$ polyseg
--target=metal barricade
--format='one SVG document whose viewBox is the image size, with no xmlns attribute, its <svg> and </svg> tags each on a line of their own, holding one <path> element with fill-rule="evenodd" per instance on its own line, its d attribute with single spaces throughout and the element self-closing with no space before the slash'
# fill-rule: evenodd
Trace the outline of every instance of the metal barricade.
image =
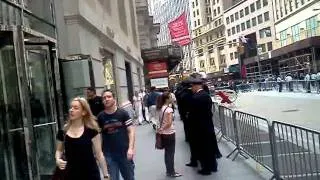
<svg viewBox="0 0 320 180">
<path fill-rule="evenodd" d="M 275 163 L 278 169 L 280 177 L 283 179 L 305 179 L 316 180 L 320 179 L 320 133 L 316 131 L 305 128 L 298 126 L 280 122 L 273 121 L 272 126 L 274 139 L 280 139 L 274 145 Z"/>
<path fill-rule="evenodd" d="M 213 116 L 212 118 L 214 126 L 215 126 L 216 134 L 217 138 L 221 133 L 221 135 L 219 139 L 218 142 L 221 141 L 222 136 L 221 131 L 222 127 L 219 115 L 219 107 L 218 103 L 214 102 L 212 106 L 212 110 Z"/>
<path fill-rule="evenodd" d="M 270 137 L 269 126 L 270 128 L 269 121 L 264 118 L 238 111 L 235 111 L 235 117 L 234 122 L 236 125 L 238 135 L 238 139 L 239 146 L 231 153 L 229 154 L 229 158 L 232 154 L 232 153 L 237 151 L 237 153 L 233 159 L 235 159 L 239 153 L 244 156 L 243 152 L 270 171 L 273 172 L 272 155 L 273 151 L 272 146 L 272 138 Z"/>
<path fill-rule="evenodd" d="M 229 141 L 231 141 L 235 146 L 236 144 L 236 138 L 237 138 L 235 130 L 234 121 L 234 113 L 232 109 L 223 106 L 219 106 L 219 115 L 221 123 L 221 131 L 223 138 L 224 138 Z"/>
</svg>

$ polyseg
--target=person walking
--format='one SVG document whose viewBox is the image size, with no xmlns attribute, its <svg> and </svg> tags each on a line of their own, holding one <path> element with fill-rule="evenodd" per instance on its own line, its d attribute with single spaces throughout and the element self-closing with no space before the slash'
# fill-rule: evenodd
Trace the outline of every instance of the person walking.
<svg viewBox="0 0 320 180">
<path fill-rule="evenodd" d="M 162 144 L 163 142 L 164 148 L 164 156 L 167 176 L 172 177 L 178 177 L 182 176 L 182 175 L 176 172 L 174 166 L 175 144 L 175 131 L 173 121 L 173 109 L 169 106 L 172 102 L 171 92 L 166 92 L 164 93 L 158 97 L 157 105 L 156 106 L 157 113 L 159 116 L 159 127 L 157 130 L 160 135 L 161 133 Z"/>
<path fill-rule="evenodd" d="M 90 87 L 86 89 L 87 99 L 90 106 L 90 108 L 92 112 L 93 115 L 96 116 L 102 111 L 104 110 L 104 106 L 103 103 L 102 98 L 101 96 L 97 96 L 96 93 L 96 92 L 95 88 L 91 87 Z"/>
<path fill-rule="evenodd" d="M 136 124 L 141 125 L 143 120 L 142 111 L 142 99 L 140 95 L 139 97 L 139 93 L 136 91 L 134 96 L 133 97 L 133 102 L 135 113 L 135 118 Z"/>
<path fill-rule="evenodd" d="M 188 79 L 192 86 L 192 90 L 194 94 L 192 100 L 193 108 L 190 109 L 190 113 L 191 125 L 192 128 L 191 133 L 191 142 L 196 149 L 196 153 L 197 157 L 200 162 L 202 169 L 198 171 L 199 174 L 204 175 L 209 175 L 213 172 L 217 172 L 217 167 L 216 154 L 214 146 L 213 134 L 215 133 L 212 118 L 213 114 L 212 113 L 212 100 L 208 93 L 205 92 L 202 88 L 203 81 L 199 78 L 192 78 Z"/>
<path fill-rule="evenodd" d="M 135 131 L 132 120 L 129 115 L 124 109 L 117 107 L 115 98 L 113 92 L 110 90 L 105 90 L 102 94 L 104 104 L 105 108 L 98 116 L 98 124 L 102 130 L 103 150 L 105 156 L 109 167 L 109 171 L 111 180 L 120 180 L 120 171 L 124 180 L 134 180 L 134 164 L 133 160 L 135 145 Z"/>
<path fill-rule="evenodd" d="M 68 180 L 101 180 L 100 173 L 97 163 L 98 160 L 101 169 L 102 169 L 105 179 L 108 179 L 109 177 L 107 166 L 104 155 L 102 151 L 101 144 L 101 137 L 99 133 L 99 128 L 96 119 L 93 115 L 87 102 L 84 98 L 74 98 L 71 103 L 69 111 L 69 118 L 63 130 L 58 131 L 57 138 L 57 146 L 55 155 L 56 163 L 59 169 L 65 170 L 66 174 L 65 179 Z M 63 159 L 63 152 L 65 157 Z"/>
<path fill-rule="evenodd" d="M 280 75 L 277 77 L 277 81 L 279 88 L 279 92 L 282 92 L 283 85 L 283 81 Z"/>
<path fill-rule="evenodd" d="M 151 87 L 150 89 L 150 93 L 149 93 L 147 101 L 147 105 L 149 113 L 149 116 L 150 120 L 148 121 L 151 121 L 153 125 L 154 130 L 156 126 L 156 103 L 157 99 L 160 94 L 161 93 L 156 92 L 156 88 L 155 87 Z"/>
</svg>

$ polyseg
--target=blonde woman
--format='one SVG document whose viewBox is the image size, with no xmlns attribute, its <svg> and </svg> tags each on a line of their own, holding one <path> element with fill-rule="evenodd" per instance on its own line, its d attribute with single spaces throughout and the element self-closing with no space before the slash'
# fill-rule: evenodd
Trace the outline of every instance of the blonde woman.
<svg viewBox="0 0 320 180">
<path fill-rule="evenodd" d="M 55 158 L 56 158 L 56 163 L 59 168 L 66 171 L 66 175 L 65 179 L 70 180 L 101 180 L 99 169 L 96 160 L 98 160 L 100 167 L 103 171 L 104 179 L 109 179 L 108 171 L 105 159 L 102 151 L 101 144 L 101 138 L 99 132 L 99 128 L 95 118 L 92 113 L 89 106 L 88 102 L 83 98 L 74 98 L 71 103 L 69 113 L 69 118 L 63 130 L 59 131 L 57 137 L 57 146 Z M 62 158 L 64 153 L 65 158 Z"/>
</svg>

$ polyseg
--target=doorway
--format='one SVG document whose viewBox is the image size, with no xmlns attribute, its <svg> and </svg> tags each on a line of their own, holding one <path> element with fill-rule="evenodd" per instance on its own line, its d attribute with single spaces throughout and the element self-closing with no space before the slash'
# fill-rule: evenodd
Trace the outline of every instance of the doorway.
<svg viewBox="0 0 320 180">
<path fill-rule="evenodd" d="M 134 96 L 133 88 L 132 75 L 131 64 L 129 62 L 125 62 L 126 76 L 127 82 L 128 94 L 128 98 L 132 103 L 133 101 L 133 94 Z"/>
</svg>

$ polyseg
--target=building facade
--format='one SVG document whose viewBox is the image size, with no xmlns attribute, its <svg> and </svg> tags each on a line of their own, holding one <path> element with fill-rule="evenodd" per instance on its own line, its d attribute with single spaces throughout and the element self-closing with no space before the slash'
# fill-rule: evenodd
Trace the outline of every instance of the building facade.
<svg viewBox="0 0 320 180">
<path fill-rule="evenodd" d="M 267 61 L 276 62 L 278 66 L 273 69 L 277 74 L 284 75 L 290 73 L 295 76 L 299 74 L 316 73 L 320 71 L 320 37 L 320 2 L 316 0 L 298 0 L 283 2 L 277 0 L 273 0 L 273 5 L 275 21 L 275 28 L 276 34 L 275 49 L 271 54 L 271 58 Z"/>
<path fill-rule="evenodd" d="M 158 46 L 157 45 L 157 34 L 159 34 L 160 30 L 160 23 L 154 23 L 154 18 L 150 14 L 149 10 L 148 1 L 146 0 L 136 0 L 136 8 L 137 16 L 138 28 L 139 36 L 140 48 L 143 49 L 147 49 Z"/>
<path fill-rule="evenodd" d="M 4 180 L 21 180 L 44 179 L 47 175 L 51 174 L 55 166 L 55 139 L 57 124 L 62 114 L 59 110 L 61 93 L 60 87 L 58 61 L 56 52 L 57 46 L 56 27 L 54 12 L 55 1 L 48 0 L 44 1 L 22 1 L 0 0 L 0 94 L 0 178 Z"/>
<path fill-rule="evenodd" d="M 255 0 L 245 1 L 246 0 L 238 2 L 224 12 L 224 20 L 226 27 L 226 38 L 227 44 L 224 49 L 228 49 L 226 56 L 226 63 L 228 67 L 231 65 L 239 64 L 239 59 L 240 55 L 238 51 L 239 43 L 239 37 L 243 37 L 249 40 L 251 44 L 251 50 L 247 49 L 246 58 L 255 57 L 255 61 L 258 62 L 250 66 L 247 66 L 247 78 L 259 78 L 260 74 L 259 73 L 258 66 L 259 56 L 257 56 L 257 53 L 264 54 L 270 52 L 273 48 L 273 44 L 275 40 L 275 33 L 272 2 L 265 0 Z M 263 70 L 263 75 L 272 74 L 271 67 L 265 67 Z"/>
<path fill-rule="evenodd" d="M 226 60 L 226 51 L 224 47 L 226 43 L 225 27 L 224 20 L 224 10 L 232 5 L 233 1 L 229 0 L 224 1 L 218 0 L 207 0 L 203 1 L 197 0 L 191 0 L 191 12 L 192 29 L 193 51 L 194 53 L 193 60 L 195 64 L 195 68 L 197 72 L 201 72 L 210 75 L 216 74 L 223 71 L 227 67 Z"/>
<path fill-rule="evenodd" d="M 103 1 L 97 0 L 86 1 L 70 0 L 62 0 L 63 6 L 57 10 L 57 14 L 63 14 L 62 20 L 58 22 L 60 26 L 58 30 L 59 40 L 60 47 L 65 47 L 60 49 L 60 58 L 67 62 L 78 60 L 83 60 L 89 58 L 88 63 L 90 79 L 90 83 L 79 82 L 78 84 L 84 83 L 78 87 L 69 87 L 75 89 L 75 92 L 69 92 L 71 98 L 73 94 L 82 93 L 80 89 L 89 86 L 95 86 L 98 92 L 105 88 L 111 88 L 116 92 L 119 103 L 132 99 L 134 91 L 144 88 L 143 62 L 141 56 L 139 42 L 136 6 L 135 0 L 125 1 L 127 0 L 118 0 L 116 3 L 110 0 Z M 72 71 L 69 66 L 64 74 L 65 76 L 69 76 Z"/>
</svg>

